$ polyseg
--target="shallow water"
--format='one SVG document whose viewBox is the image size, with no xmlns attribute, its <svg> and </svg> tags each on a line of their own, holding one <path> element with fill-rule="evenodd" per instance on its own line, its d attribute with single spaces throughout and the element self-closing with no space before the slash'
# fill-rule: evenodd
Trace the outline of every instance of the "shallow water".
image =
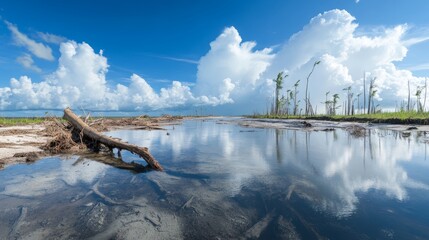
<svg viewBox="0 0 429 240">
<path fill-rule="evenodd" d="M 112 167 L 94 160 L 94 156 L 68 156 L 46 158 L 30 165 L 15 165 L 0 171 L 0 239 L 80 239 L 84 238 L 103 239 L 178 239 L 182 238 L 211 239 L 239 238 L 288 239 L 429 239 L 429 211 L 426 205 L 429 200 L 429 165 L 426 152 L 428 137 L 423 133 L 414 132 L 408 137 L 394 131 L 374 130 L 368 131 L 366 137 L 354 137 L 344 130 L 309 132 L 298 130 L 260 129 L 246 128 L 214 119 L 210 120 L 191 120 L 162 131 L 125 130 L 109 132 L 109 135 L 149 148 L 166 170 L 162 172 L 137 173 Z M 145 163 L 135 155 L 123 152 L 124 161 Z"/>
</svg>

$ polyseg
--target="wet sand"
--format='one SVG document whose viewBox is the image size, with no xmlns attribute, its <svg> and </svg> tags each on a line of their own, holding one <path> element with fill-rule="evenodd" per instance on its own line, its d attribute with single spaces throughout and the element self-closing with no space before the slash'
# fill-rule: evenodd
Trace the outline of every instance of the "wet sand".
<svg viewBox="0 0 429 240">
<path fill-rule="evenodd" d="M 286 129 L 312 131 L 328 131 L 335 128 L 342 129 L 353 127 L 358 127 L 366 129 L 379 129 L 401 131 L 429 131 L 429 125 L 408 125 L 398 124 L 370 123 L 348 122 L 341 122 L 318 120 L 287 119 L 249 119 L 248 118 L 225 122 L 232 122 L 237 121 L 239 125 L 246 127 L 255 128 L 263 128 Z"/>
<path fill-rule="evenodd" d="M 42 153 L 44 151 L 40 148 L 46 144 L 49 139 L 45 132 L 45 126 L 38 124 L 36 125 L 14 126 L 0 128 L 0 169 L 5 166 L 15 163 L 23 162 L 27 161 L 25 157 L 17 157 L 21 154 L 36 152 Z"/>
</svg>

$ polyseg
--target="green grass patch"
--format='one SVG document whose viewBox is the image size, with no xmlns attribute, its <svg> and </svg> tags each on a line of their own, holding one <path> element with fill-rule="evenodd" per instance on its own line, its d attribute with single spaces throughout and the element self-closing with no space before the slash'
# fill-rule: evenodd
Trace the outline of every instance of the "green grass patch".
<svg viewBox="0 0 429 240">
<path fill-rule="evenodd" d="M 14 118 L 4 117 L 0 117 L 0 126 L 7 126 L 20 125 L 37 124 L 41 123 L 45 121 L 45 118 L 34 117 L 32 118 L 24 118 L 26 117 L 20 118 Z"/>
<path fill-rule="evenodd" d="M 410 119 L 429 119 L 429 113 L 427 112 L 424 113 L 420 112 L 421 113 L 415 112 L 384 112 L 386 113 L 365 114 L 360 114 L 349 116 L 345 115 L 331 116 L 329 116 L 335 119 L 349 118 L 354 117 L 352 118 L 371 119 L 399 119 L 403 120 Z"/>
<path fill-rule="evenodd" d="M 337 115 L 333 116 L 329 115 L 303 116 L 281 115 L 260 115 L 256 114 L 248 117 L 255 118 L 284 119 L 309 119 L 322 120 L 341 121 L 364 122 L 384 123 L 403 124 L 420 124 L 429 125 L 429 112 L 386 112 L 382 113 L 368 114 L 346 115 Z"/>
</svg>

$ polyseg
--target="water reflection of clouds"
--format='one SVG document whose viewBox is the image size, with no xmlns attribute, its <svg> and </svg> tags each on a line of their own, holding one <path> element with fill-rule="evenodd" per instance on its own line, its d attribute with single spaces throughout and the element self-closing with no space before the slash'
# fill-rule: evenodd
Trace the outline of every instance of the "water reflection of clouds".
<svg viewBox="0 0 429 240">
<path fill-rule="evenodd" d="M 290 181 L 283 181 L 285 191 L 289 191 L 312 203 L 314 207 L 322 211 L 328 212 L 336 216 L 348 216 L 356 210 L 359 193 L 365 193 L 371 190 L 376 190 L 388 197 L 402 201 L 407 199 L 407 188 L 429 189 L 427 185 L 409 177 L 403 165 L 411 162 L 416 154 L 422 154 L 422 149 L 416 139 L 401 138 L 396 134 L 389 134 L 373 131 L 369 136 L 362 138 L 354 138 L 344 131 L 338 130 L 331 132 L 311 132 L 287 130 L 276 130 L 270 129 L 253 132 L 241 132 L 239 127 L 228 124 L 217 124 L 213 121 L 190 121 L 181 126 L 169 130 L 170 136 L 163 131 L 152 131 L 148 132 L 130 131 L 116 132 L 112 135 L 143 146 L 163 148 L 159 151 L 172 151 L 172 162 L 178 162 L 192 158 L 193 165 L 187 165 L 180 171 L 196 172 L 206 174 L 222 174 L 221 178 L 216 180 L 217 184 L 222 184 L 225 194 L 233 195 L 239 192 L 243 186 L 253 181 L 259 181 L 271 186 L 272 181 L 267 181 L 267 177 L 276 174 Z"/>
<path fill-rule="evenodd" d="M 78 161 L 78 156 L 73 156 L 64 161 L 59 161 L 59 166 L 57 165 L 41 166 L 39 170 L 31 173 L 17 175 L 3 183 L 5 187 L 4 191 L 0 193 L 1 194 L 24 197 L 36 197 L 54 193 L 67 186 L 76 186 L 83 183 L 90 184 L 104 174 L 108 166 L 89 160 Z"/>
<path fill-rule="evenodd" d="M 394 139 L 388 136 L 384 137 L 374 133 L 365 138 L 353 138 L 345 132 L 338 130 L 338 133 L 311 133 L 311 137 L 307 144 L 308 152 L 299 151 L 293 157 L 289 158 L 288 164 L 307 172 L 317 169 L 317 174 L 307 176 L 307 181 L 311 182 L 315 187 L 302 186 L 301 188 L 296 188 L 298 194 L 302 194 L 314 204 L 316 208 L 329 212 L 337 216 L 348 216 L 355 210 L 358 199 L 357 194 L 367 192 L 371 189 L 382 191 L 389 197 L 397 199 L 401 201 L 407 198 L 406 187 L 428 188 L 425 184 L 419 183 L 409 178 L 407 173 L 401 165 L 401 161 L 405 163 L 411 161 L 413 156 L 412 150 L 414 146 L 409 147 L 405 139 Z M 296 147 L 298 146 L 284 144 L 284 152 L 293 152 L 289 146 Z M 301 161 L 309 155 L 309 161 Z"/>
<path fill-rule="evenodd" d="M 171 162 L 180 161 L 184 159 L 188 160 L 193 158 L 193 166 L 186 165 L 189 172 L 196 168 L 197 173 L 210 174 L 222 174 L 224 176 L 224 190 L 231 195 L 236 194 L 241 188 L 244 183 L 256 176 L 266 175 L 270 171 L 270 167 L 262 150 L 266 145 L 261 143 L 262 138 L 256 138 L 250 133 L 241 133 L 236 126 L 229 124 L 218 124 L 214 121 L 192 121 L 184 123 L 184 126 L 178 126 L 167 135 L 164 131 L 118 131 L 109 133 L 113 136 L 121 138 L 138 145 L 143 146 L 149 146 L 150 149 L 159 148 L 166 150 L 171 149 L 173 154 Z M 184 157 L 183 154 L 193 155 Z M 147 137 L 140 137 L 145 134 Z"/>
<path fill-rule="evenodd" d="M 78 184 L 83 183 L 90 184 L 95 182 L 99 178 L 103 177 L 109 166 L 98 162 L 83 158 L 80 162 L 78 157 L 75 156 L 72 158 L 77 160 L 73 161 L 61 161 L 61 179 L 69 185 L 74 186 Z"/>
</svg>

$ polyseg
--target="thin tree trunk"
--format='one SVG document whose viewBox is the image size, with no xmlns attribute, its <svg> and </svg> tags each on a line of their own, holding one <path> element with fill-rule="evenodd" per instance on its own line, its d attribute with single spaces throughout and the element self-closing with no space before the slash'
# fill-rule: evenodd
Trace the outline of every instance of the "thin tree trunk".
<svg viewBox="0 0 429 240">
<path fill-rule="evenodd" d="M 371 112 L 371 101 L 372 95 L 371 91 L 372 93 L 373 84 L 373 80 L 370 80 L 370 85 L 368 95 L 368 107 L 367 111 L 369 115 Z"/>
<path fill-rule="evenodd" d="M 407 111 L 409 112 L 411 110 L 410 105 L 411 100 L 410 97 L 411 94 L 410 89 L 410 82 L 408 79 L 408 100 Z"/>
<path fill-rule="evenodd" d="M 370 114 L 371 106 L 371 95 L 369 95 L 368 104 L 368 106 L 367 113 Z"/>
<path fill-rule="evenodd" d="M 314 63 L 311 71 L 307 77 L 306 81 L 305 98 L 305 105 L 306 103 L 305 109 L 305 113 L 307 117 L 308 114 L 309 101 L 308 92 L 308 87 L 309 79 L 312 74 L 314 70 L 316 65 L 321 62 L 319 61 Z"/>
<path fill-rule="evenodd" d="M 423 108 L 423 112 L 425 112 L 426 99 L 427 93 L 427 79 L 425 76 L 425 92 L 424 99 Z"/>
<path fill-rule="evenodd" d="M 365 111 L 366 105 L 366 75 L 364 70 L 363 82 L 364 84 L 364 94 L 363 99 L 364 97 L 363 109 L 363 113 L 367 112 Z"/>
</svg>

